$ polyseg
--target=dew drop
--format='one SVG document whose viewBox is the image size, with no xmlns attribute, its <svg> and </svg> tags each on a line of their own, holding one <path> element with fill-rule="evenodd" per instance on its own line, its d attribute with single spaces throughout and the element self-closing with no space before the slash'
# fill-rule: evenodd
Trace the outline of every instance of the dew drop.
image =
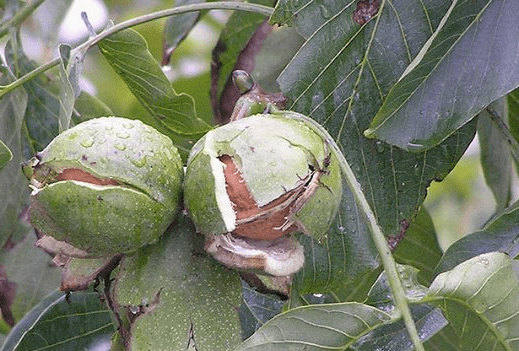
<svg viewBox="0 0 519 351">
<path fill-rule="evenodd" d="M 71 133 L 68 135 L 68 139 L 71 140 L 76 139 L 78 137 L 78 133 Z"/>
<path fill-rule="evenodd" d="M 442 145 L 441 147 L 444 158 L 445 156 L 446 158 L 450 156 L 450 154 L 449 149 L 447 145 Z"/>
<path fill-rule="evenodd" d="M 423 145 L 421 144 L 412 143 L 408 143 L 407 145 L 407 149 L 411 152 L 418 152 L 422 150 L 423 149 Z"/>
<path fill-rule="evenodd" d="M 91 147 L 94 143 L 94 139 L 91 137 L 88 138 L 83 140 L 79 143 L 84 147 L 87 148 Z"/>
<path fill-rule="evenodd" d="M 131 136 L 128 133 L 124 132 L 117 132 L 116 135 L 119 138 L 123 139 L 127 139 Z"/>
<path fill-rule="evenodd" d="M 481 314 L 485 312 L 488 308 L 486 301 L 482 300 L 477 302 L 474 304 L 474 309 L 477 313 Z"/>
<path fill-rule="evenodd" d="M 488 266 L 490 262 L 489 261 L 487 258 L 481 258 L 479 261 L 479 263 L 483 264 L 484 266 Z"/>
<path fill-rule="evenodd" d="M 132 124 L 128 123 L 124 123 L 122 124 L 123 128 L 127 129 L 131 129 L 135 126 Z"/>
<path fill-rule="evenodd" d="M 126 149 L 126 145 L 122 143 L 117 143 L 113 146 L 117 149 L 121 151 L 127 150 Z"/>
<path fill-rule="evenodd" d="M 146 158 L 144 157 L 137 159 L 132 159 L 131 162 L 134 165 L 139 168 L 141 168 L 145 166 L 146 164 Z"/>
<path fill-rule="evenodd" d="M 324 4 L 320 3 L 318 6 L 322 17 L 325 19 L 329 19 L 331 16 L 331 12 L 328 7 Z"/>
</svg>

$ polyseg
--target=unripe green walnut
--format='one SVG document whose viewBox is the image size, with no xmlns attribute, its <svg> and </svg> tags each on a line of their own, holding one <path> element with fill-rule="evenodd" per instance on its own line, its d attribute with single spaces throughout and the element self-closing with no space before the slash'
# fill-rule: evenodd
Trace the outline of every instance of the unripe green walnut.
<svg viewBox="0 0 519 351">
<path fill-rule="evenodd" d="M 295 112 L 281 111 L 269 114 L 261 114 L 243 118 L 210 131 L 194 145 L 189 156 L 184 187 L 185 203 L 198 231 L 206 235 L 206 250 L 225 265 L 240 269 L 251 269 L 277 276 L 288 275 L 298 270 L 304 262 L 303 249 L 291 234 L 298 231 L 322 240 L 336 214 L 341 198 L 342 181 L 338 162 L 321 137 L 301 121 L 286 116 L 298 116 Z"/>
<path fill-rule="evenodd" d="M 24 171 L 30 178 L 32 192 L 29 210 L 30 222 L 39 233 L 44 235 L 39 244 L 48 251 L 78 257 L 93 257 L 133 251 L 146 244 L 155 242 L 172 222 L 178 211 L 181 194 L 183 174 L 182 162 L 177 150 L 169 138 L 139 121 L 115 117 L 103 117 L 84 122 L 60 134 L 41 152 L 24 167 Z"/>
</svg>

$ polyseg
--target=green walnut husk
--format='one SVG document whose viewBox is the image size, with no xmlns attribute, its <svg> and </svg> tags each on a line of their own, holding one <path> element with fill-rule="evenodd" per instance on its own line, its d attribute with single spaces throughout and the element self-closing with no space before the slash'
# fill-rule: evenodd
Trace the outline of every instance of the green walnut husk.
<svg viewBox="0 0 519 351">
<path fill-rule="evenodd" d="M 24 166 L 24 173 L 30 178 L 30 186 L 33 190 L 29 208 L 30 222 L 42 237 L 38 244 L 49 251 L 75 257 L 98 257 L 133 251 L 144 245 L 155 242 L 173 221 L 179 209 L 183 176 L 182 162 L 177 150 L 169 138 L 139 121 L 116 117 L 103 117 L 84 122 L 60 134 L 41 152 Z"/>
<path fill-rule="evenodd" d="M 206 250 L 221 262 L 230 267 L 262 271 L 272 275 L 286 275 L 297 271 L 304 262 L 303 250 L 292 234 L 301 232 L 323 241 L 335 216 L 341 199 L 342 185 L 340 170 L 336 156 L 331 153 L 323 139 L 299 118 L 297 112 L 281 111 L 267 114 L 258 114 L 238 120 L 210 131 L 194 145 L 189 156 L 184 187 L 185 204 L 199 232 L 206 235 Z"/>
</svg>

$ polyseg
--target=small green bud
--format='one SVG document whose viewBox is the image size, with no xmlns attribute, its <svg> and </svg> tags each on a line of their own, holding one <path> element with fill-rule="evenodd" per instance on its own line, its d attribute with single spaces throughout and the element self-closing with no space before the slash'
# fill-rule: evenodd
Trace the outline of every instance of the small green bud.
<svg viewBox="0 0 519 351">
<path fill-rule="evenodd" d="M 155 242 L 171 223 L 178 211 L 182 185 L 183 173 L 182 162 L 176 148 L 169 138 L 139 121 L 115 117 L 103 117 L 84 122 L 60 134 L 34 159 L 24 166 L 24 173 L 30 177 L 32 191 L 29 215 L 31 224 L 43 237 L 38 244 L 48 251 L 78 257 L 96 257 L 132 251 L 144 245 Z"/>
</svg>

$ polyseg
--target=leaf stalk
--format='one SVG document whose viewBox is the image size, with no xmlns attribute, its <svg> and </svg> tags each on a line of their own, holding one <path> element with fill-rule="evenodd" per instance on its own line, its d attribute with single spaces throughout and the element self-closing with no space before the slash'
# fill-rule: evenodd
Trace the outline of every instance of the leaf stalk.
<svg viewBox="0 0 519 351">
<path fill-rule="evenodd" d="M 230 1 L 219 1 L 215 2 L 191 4 L 172 8 L 155 12 L 130 19 L 107 29 L 73 49 L 70 56 L 73 57 L 79 52 L 86 50 L 100 42 L 102 40 L 120 31 L 145 23 L 158 19 L 184 13 L 208 10 L 234 10 L 258 13 L 270 17 L 275 9 L 271 7 L 250 3 Z M 5 86 L 0 86 L 0 99 L 8 93 L 39 75 L 59 64 L 60 60 L 58 57 L 38 67 L 20 78 Z"/>
</svg>

